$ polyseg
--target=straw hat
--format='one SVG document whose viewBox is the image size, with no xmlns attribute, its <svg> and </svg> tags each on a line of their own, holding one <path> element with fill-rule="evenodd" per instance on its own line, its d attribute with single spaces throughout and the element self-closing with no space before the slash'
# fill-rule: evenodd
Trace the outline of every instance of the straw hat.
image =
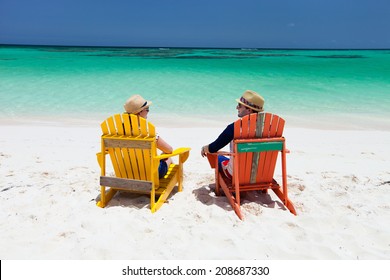
<svg viewBox="0 0 390 280">
<path fill-rule="evenodd" d="M 136 114 L 140 112 L 144 109 L 148 107 L 153 103 L 150 101 L 145 100 L 143 97 L 137 94 L 132 96 L 125 102 L 124 107 L 125 111 L 130 114 Z"/>
<path fill-rule="evenodd" d="M 251 90 L 246 90 L 240 99 L 236 99 L 237 102 L 253 110 L 258 112 L 262 112 L 263 110 L 264 102 L 264 98 L 257 93 Z"/>
</svg>

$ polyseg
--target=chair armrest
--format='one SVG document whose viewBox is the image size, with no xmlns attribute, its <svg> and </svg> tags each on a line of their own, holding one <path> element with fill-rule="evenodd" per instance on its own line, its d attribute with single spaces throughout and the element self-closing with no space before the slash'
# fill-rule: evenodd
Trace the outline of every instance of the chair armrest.
<svg viewBox="0 0 390 280">
<path fill-rule="evenodd" d="M 211 168 L 214 169 L 218 166 L 218 157 L 219 155 L 223 155 L 232 156 L 233 154 L 234 153 L 223 151 L 217 151 L 219 152 L 212 153 L 208 153 L 207 156 L 209 163 Z"/>
<path fill-rule="evenodd" d="M 189 152 L 191 149 L 192 148 L 183 147 L 182 148 L 178 148 L 173 151 L 172 153 L 168 154 L 162 154 L 155 157 L 154 158 L 159 160 L 169 158 L 175 156 L 180 155 L 180 161 L 184 163 L 188 158 L 189 156 Z"/>
<path fill-rule="evenodd" d="M 103 156 L 102 152 L 100 152 L 96 153 L 98 163 L 100 167 L 102 167 L 103 157 L 108 154 L 108 151 L 106 150 Z"/>
<path fill-rule="evenodd" d="M 235 154 L 233 152 L 221 151 L 217 151 L 219 152 L 214 153 L 218 155 L 222 155 L 231 156 Z"/>
<path fill-rule="evenodd" d="M 102 158 L 100 157 L 107 155 L 108 154 L 108 150 L 105 150 L 105 151 L 104 155 L 101 153 L 103 152 L 100 152 L 96 153 L 96 155 L 99 162 L 99 158 Z"/>
</svg>

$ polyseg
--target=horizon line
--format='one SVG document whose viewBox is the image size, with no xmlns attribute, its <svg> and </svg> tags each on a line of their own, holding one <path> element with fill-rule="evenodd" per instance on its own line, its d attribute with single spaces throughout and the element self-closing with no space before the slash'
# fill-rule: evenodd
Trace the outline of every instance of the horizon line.
<svg viewBox="0 0 390 280">
<path fill-rule="evenodd" d="M 177 46 L 173 47 L 169 46 L 112 46 L 90 45 L 68 45 L 46 44 L 6 44 L 0 43 L 0 47 L 4 46 L 15 47 L 61 47 L 84 48 L 143 48 L 172 49 L 233 49 L 238 50 L 236 49 L 243 50 L 390 50 L 390 48 L 303 48 L 275 47 L 195 47 L 197 46 L 189 47 L 183 47 Z"/>
</svg>

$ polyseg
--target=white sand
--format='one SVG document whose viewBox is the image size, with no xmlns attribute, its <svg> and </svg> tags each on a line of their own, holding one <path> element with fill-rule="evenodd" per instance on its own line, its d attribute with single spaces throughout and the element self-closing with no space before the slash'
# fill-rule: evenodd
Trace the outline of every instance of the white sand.
<svg viewBox="0 0 390 280">
<path fill-rule="evenodd" d="M 184 190 L 180 193 L 175 192 L 167 204 L 154 214 L 149 211 L 148 197 L 124 194 L 114 197 L 107 208 L 101 209 L 94 204 L 99 192 L 99 169 L 95 156 L 100 147 L 100 127 L 65 126 L 57 127 L 46 125 L 27 126 L 2 124 L 0 128 L 0 259 L 207 259 L 268 259 L 272 260 L 293 259 L 390 259 L 390 132 L 372 131 L 316 130 L 287 127 L 285 134 L 290 152 L 287 159 L 290 198 L 297 208 L 298 216 L 291 215 L 273 194 L 267 195 L 249 194 L 243 202 L 244 221 L 239 220 L 224 197 L 216 197 L 212 191 L 214 175 L 206 160 L 200 156 L 200 147 L 212 141 L 219 133 L 222 128 L 158 128 L 160 134 L 175 147 L 188 146 L 192 148 L 190 157 L 185 164 Z M 280 169 L 276 169 L 276 178 L 280 178 Z"/>
</svg>

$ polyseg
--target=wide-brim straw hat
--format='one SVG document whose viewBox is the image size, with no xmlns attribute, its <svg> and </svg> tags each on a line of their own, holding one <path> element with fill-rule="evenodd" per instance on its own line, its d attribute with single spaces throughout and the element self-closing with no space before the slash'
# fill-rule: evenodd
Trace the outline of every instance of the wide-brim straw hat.
<svg viewBox="0 0 390 280">
<path fill-rule="evenodd" d="M 250 90 L 246 90 L 243 94 L 241 98 L 236 100 L 238 103 L 243 105 L 253 110 L 258 112 L 262 112 L 263 110 L 264 102 L 265 102 L 264 98 L 254 91 Z"/>
<path fill-rule="evenodd" d="M 124 107 L 125 111 L 130 114 L 136 114 L 149 107 L 152 103 L 153 102 L 145 100 L 142 96 L 137 94 L 132 96 L 125 102 Z"/>
</svg>

